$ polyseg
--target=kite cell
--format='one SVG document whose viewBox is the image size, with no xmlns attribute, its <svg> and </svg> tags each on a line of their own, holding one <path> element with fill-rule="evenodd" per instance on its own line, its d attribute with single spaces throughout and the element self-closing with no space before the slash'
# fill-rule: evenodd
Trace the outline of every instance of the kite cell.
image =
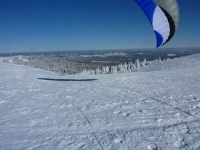
<svg viewBox="0 0 200 150">
<path fill-rule="evenodd" d="M 159 47 L 169 42 L 174 35 L 177 30 L 179 23 L 179 19 L 180 17 L 178 4 L 176 0 L 135 0 L 144 12 L 152 25 L 157 39 L 157 47 Z"/>
</svg>

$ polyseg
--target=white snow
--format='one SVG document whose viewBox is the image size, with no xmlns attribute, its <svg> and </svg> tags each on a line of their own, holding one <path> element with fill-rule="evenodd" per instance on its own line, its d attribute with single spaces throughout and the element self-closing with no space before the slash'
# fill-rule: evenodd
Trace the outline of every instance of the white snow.
<svg viewBox="0 0 200 150">
<path fill-rule="evenodd" d="M 166 54 L 169 56 L 176 56 L 176 54 Z"/>
<path fill-rule="evenodd" d="M 86 57 L 103 57 L 116 56 L 127 56 L 127 53 L 121 52 L 115 52 L 113 53 L 108 53 L 100 55 L 96 54 L 94 55 L 81 55 L 79 56 Z"/>
<path fill-rule="evenodd" d="M 200 55 L 191 55 L 193 56 L 184 57 L 141 68 L 139 72 L 127 73 L 93 75 L 89 76 L 79 75 L 61 77 L 53 73 L 29 67 L 0 62 L 0 149 L 5 150 L 20 150 L 24 149 L 57 150 L 136 150 L 164 150 L 177 150 L 182 149 L 189 150 L 193 149 L 196 150 L 200 149 Z"/>
<path fill-rule="evenodd" d="M 19 55 L 17 56 L 19 60 L 24 61 L 29 61 L 29 60 L 25 58 L 21 55 Z"/>
</svg>

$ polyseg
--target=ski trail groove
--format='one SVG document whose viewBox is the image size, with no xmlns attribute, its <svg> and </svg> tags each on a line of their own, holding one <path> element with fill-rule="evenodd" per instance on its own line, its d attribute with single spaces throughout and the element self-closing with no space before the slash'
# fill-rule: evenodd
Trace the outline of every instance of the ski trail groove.
<svg viewBox="0 0 200 150">
<path fill-rule="evenodd" d="M 174 110 L 178 110 L 181 111 L 181 112 L 193 117 L 196 119 L 199 119 L 197 117 L 191 114 L 190 113 L 183 110 L 177 107 L 175 107 L 167 103 L 155 98 L 149 97 L 150 98 L 160 102 L 161 103 L 162 103 L 173 108 Z"/>
<path fill-rule="evenodd" d="M 197 117 L 191 114 L 190 113 L 183 110 L 177 107 L 175 107 L 167 103 L 155 98 L 149 96 L 143 93 L 136 91 L 134 92 L 137 92 L 147 97 L 156 101 L 160 103 L 168 106 L 174 109 L 175 110 L 181 111 L 181 112 L 193 117 L 196 119 L 199 119 Z"/>
<path fill-rule="evenodd" d="M 92 127 L 93 127 L 91 123 L 87 117 L 83 112 L 83 111 L 74 105 L 74 103 L 72 103 L 75 108 L 80 112 L 81 112 L 81 113 L 84 117 L 86 121 L 87 121 L 91 128 Z M 97 142 L 99 146 L 101 149 L 102 150 L 104 150 L 101 144 L 97 138 L 94 132 L 92 133 L 91 133 Z"/>
<path fill-rule="evenodd" d="M 95 134 L 96 133 L 92 133 L 92 134 L 98 143 L 98 144 L 102 150 L 104 150 L 104 149 L 97 138 Z"/>
<path fill-rule="evenodd" d="M 74 107 L 80 112 L 81 112 L 81 113 L 84 117 L 90 126 L 93 127 L 91 123 L 87 117 L 83 112 L 82 110 L 77 107 L 73 104 Z"/>
</svg>

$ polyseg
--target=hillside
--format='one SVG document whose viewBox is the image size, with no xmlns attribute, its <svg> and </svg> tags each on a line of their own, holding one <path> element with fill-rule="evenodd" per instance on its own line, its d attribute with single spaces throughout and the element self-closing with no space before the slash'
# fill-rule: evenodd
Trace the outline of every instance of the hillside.
<svg viewBox="0 0 200 150">
<path fill-rule="evenodd" d="M 92 75 L 88 76 L 84 75 L 79 75 L 59 76 L 51 72 L 20 65 L 5 63 L 0 60 L 0 149 L 6 150 L 15 149 L 35 149 L 48 150 L 53 149 L 80 150 L 84 149 L 87 150 L 143 150 L 147 149 L 152 150 L 160 149 L 173 150 L 183 149 L 187 150 L 196 149 L 200 149 L 200 54 L 175 59 L 159 64 L 149 65 L 140 69 L 139 72 L 125 73 Z"/>
</svg>

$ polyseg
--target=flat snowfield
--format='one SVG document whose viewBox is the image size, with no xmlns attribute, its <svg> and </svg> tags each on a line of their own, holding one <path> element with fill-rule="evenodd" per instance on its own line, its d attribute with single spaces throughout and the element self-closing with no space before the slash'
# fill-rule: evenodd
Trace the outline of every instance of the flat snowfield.
<svg viewBox="0 0 200 150">
<path fill-rule="evenodd" d="M 200 150 L 200 55 L 191 55 L 193 56 L 184 57 L 157 64 L 151 65 L 141 68 L 139 72 L 111 74 L 95 75 L 88 76 L 84 75 L 59 76 L 53 73 L 29 67 L 0 62 L 0 150 L 89 150 L 184 150 Z"/>
</svg>

